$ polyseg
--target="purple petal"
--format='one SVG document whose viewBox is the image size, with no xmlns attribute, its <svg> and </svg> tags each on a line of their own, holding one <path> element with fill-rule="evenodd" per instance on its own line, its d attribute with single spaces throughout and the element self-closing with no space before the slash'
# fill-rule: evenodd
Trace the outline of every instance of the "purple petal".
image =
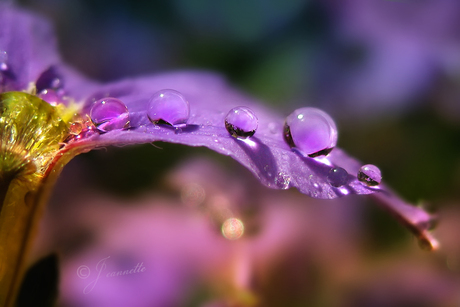
<svg viewBox="0 0 460 307">
<path fill-rule="evenodd" d="M 83 77 L 77 72 L 61 63 L 61 60 L 57 52 L 56 40 L 52 28 L 47 21 L 28 12 L 23 11 L 7 3 L 0 3 L 0 49 L 1 59 L 6 53 L 6 60 L 7 70 L 0 73 L 0 91 L 17 90 L 23 90 L 27 89 L 30 82 L 37 82 L 37 88 L 40 90 L 52 76 L 49 74 L 56 74 L 56 76 L 64 76 L 62 81 L 65 86 L 65 95 L 69 96 L 77 100 L 81 100 L 95 90 L 98 84 Z"/>
<path fill-rule="evenodd" d="M 90 146 L 98 147 L 110 145 L 145 143 L 160 141 L 183 144 L 191 146 L 205 146 L 219 153 L 231 156 L 245 166 L 259 178 L 262 183 L 269 187 L 285 189 L 294 186 L 303 193 L 316 198 L 330 199 L 349 194 L 369 194 L 375 191 L 358 181 L 356 177 L 360 163 L 348 158 L 339 158 L 343 153 L 337 148 L 328 158 L 320 159 L 305 158 L 291 149 L 283 138 L 283 118 L 264 108 L 252 99 L 245 96 L 228 86 L 221 77 L 213 74 L 200 72 L 178 72 L 161 75 L 128 80 L 106 85 L 87 100 L 86 113 L 93 101 L 106 97 L 116 97 L 125 103 L 129 111 L 131 129 L 127 130 L 115 130 L 103 135 L 96 134 L 91 139 L 83 141 Z M 185 128 L 180 129 L 152 124 L 149 120 L 147 114 L 149 99 L 152 94 L 163 89 L 173 89 L 180 92 L 190 102 L 190 117 Z M 243 140 L 233 138 L 225 127 L 225 117 L 230 110 L 237 106 L 245 106 L 251 108 L 259 119 L 259 126 L 253 137 Z M 332 166 L 340 166 L 349 172 L 348 182 L 340 188 L 332 187 L 326 178 Z"/>
<path fill-rule="evenodd" d="M 7 4 L 0 4 L 0 50 L 6 51 L 8 57 L 7 61 L 10 75 L 6 89 L 21 90 L 27 88 L 29 82 L 37 80 L 40 74 L 54 64 L 59 63 L 59 57 L 56 51 L 57 50 L 53 32 L 49 24 L 44 20 L 38 17 L 17 9 L 13 9 Z"/>
<path fill-rule="evenodd" d="M 303 156 L 288 145 L 283 136 L 284 118 L 265 108 L 259 103 L 228 86 L 223 78 L 214 74 L 202 72 L 175 72 L 165 74 L 121 81 L 103 86 L 86 100 L 84 112 L 88 113 L 93 102 L 104 97 L 116 97 L 125 103 L 128 108 L 131 127 L 127 130 L 118 129 L 102 134 L 96 133 L 70 144 L 70 148 L 80 146 L 85 149 L 114 145 L 145 143 L 160 141 L 182 144 L 190 146 L 204 146 L 219 153 L 230 156 L 246 167 L 266 186 L 277 189 L 297 188 L 301 192 L 314 198 L 329 199 L 352 194 L 373 194 L 387 209 L 404 223 L 428 249 L 437 249 L 438 243 L 428 232 L 434 218 L 422 209 L 407 204 L 383 185 L 372 187 L 358 180 L 357 175 L 363 164 L 336 147 L 327 157 L 312 158 Z M 178 128 L 162 125 L 155 125 L 148 119 L 147 112 L 151 95 L 163 89 L 173 89 L 181 93 L 190 104 L 190 117 L 185 128 Z M 228 132 L 225 126 L 225 118 L 229 111 L 236 106 L 245 106 L 253 110 L 260 123 L 254 136 L 247 139 L 237 139 Z M 331 170 L 336 167 L 343 168 L 349 173 L 344 185 L 336 187 L 332 185 L 329 176 Z"/>
</svg>

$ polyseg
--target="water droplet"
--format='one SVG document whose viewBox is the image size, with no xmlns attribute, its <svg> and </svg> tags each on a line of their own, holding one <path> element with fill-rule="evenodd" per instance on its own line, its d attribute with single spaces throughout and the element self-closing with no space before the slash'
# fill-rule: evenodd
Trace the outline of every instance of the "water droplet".
<svg viewBox="0 0 460 307">
<path fill-rule="evenodd" d="M 275 179 L 275 183 L 279 188 L 284 189 L 288 189 L 290 184 L 291 178 L 290 176 L 283 173 L 284 172 L 279 172 Z"/>
<path fill-rule="evenodd" d="M 46 90 L 42 90 L 38 95 L 39 98 L 49 103 L 50 105 L 55 106 L 63 100 L 61 98 L 54 90 L 50 89 L 44 89 Z"/>
<path fill-rule="evenodd" d="M 42 93 L 45 90 L 52 90 L 59 94 L 59 95 L 63 94 L 64 83 L 62 77 L 58 71 L 54 66 L 51 66 L 51 67 L 44 71 L 38 78 L 36 82 L 36 89 L 38 93 Z"/>
<path fill-rule="evenodd" d="M 109 97 L 98 100 L 92 106 L 90 113 L 90 117 L 92 121 L 99 131 L 104 132 L 117 129 L 126 129 L 129 125 L 129 115 L 128 110 L 126 106 L 123 102 L 118 99 Z"/>
<path fill-rule="evenodd" d="M 225 126 L 227 130 L 232 136 L 236 138 L 240 138 L 244 139 L 253 136 L 256 131 L 258 127 L 258 120 L 256 116 L 252 110 L 246 107 L 236 107 L 229 111 L 225 119 Z"/>
<path fill-rule="evenodd" d="M 83 130 L 83 126 L 81 122 L 72 122 L 69 126 L 69 133 L 73 135 L 79 135 Z"/>
<path fill-rule="evenodd" d="M 182 94 L 177 91 L 169 89 L 165 89 L 157 92 L 150 98 L 149 104 L 149 108 L 147 112 L 147 116 L 153 124 L 167 124 L 176 127 L 181 127 L 186 125 L 190 115 L 190 107 L 188 102 Z"/>
<path fill-rule="evenodd" d="M 239 219 L 235 218 L 230 218 L 226 220 L 225 220 L 223 224 L 222 225 L 222 233 L 224 237 L 230 240 L 234 240 L 238 239 L 243 235 L 244 231 L 244 226 L 243 222 Z"/>
<path fill-rule="evenodd" d="M 302 153 L 311 157 L 326 155 L 336 146 L 338 133 L 336 126 L 332 118 L 325 112 L 316 108 L 307 107 L 296 110 L 286 118 L 284 129 L 284 135 L 285 139 L 290 146 L 296 148 Z"/>
<path fill-rule="evenodd" d="M 380 184 L 382 179 L 382 177 L 380 169 L 376 166 L 371 164 L 368 164 L 363 166 L 359 169 L 358 176 L 357 176 L 359 181 L 363 182 L 369 186 L 375 186 Z"/>
<path fill-rule="evenodd" d="M 327 176 L 327 179 L 330 185 L 334 187 L 340 187 L 348 183 L 348 172 L 344 169 L 340 167 L 335 167 L 330 170 Z"/>
</svg>

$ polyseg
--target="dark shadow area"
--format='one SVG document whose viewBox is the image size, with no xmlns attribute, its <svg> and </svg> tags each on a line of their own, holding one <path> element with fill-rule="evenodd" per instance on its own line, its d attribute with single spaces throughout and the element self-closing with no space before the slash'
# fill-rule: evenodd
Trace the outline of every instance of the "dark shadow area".
<svg viewBox="0 0 460 307">
<path fill-rule="evenodd" d="M 26 275 L 19 291 L 16 307 L 28 307 L 32 306 L 37 307 L 47 307 L 54 306 L 57 298 L 58 292 L 59 273 L 58 266 L 58 256 L 55 253 L 41 260 L 33 266 L 27 271 Z"/>
</svg>

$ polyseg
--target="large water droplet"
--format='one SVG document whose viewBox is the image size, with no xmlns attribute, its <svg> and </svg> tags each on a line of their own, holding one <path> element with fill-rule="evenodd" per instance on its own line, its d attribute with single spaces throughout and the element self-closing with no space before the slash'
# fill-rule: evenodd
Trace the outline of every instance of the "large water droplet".
<svg viewBox="0 0 460 307">
<path fill-rule="evenodd" d="M 286 118 L 284 129 L 284 136 L 289 145 L 296 148 L 302 153 L 311 157 L 326 155 L 336 146 L 337 140 L 337 128 L 332 118 L 325 112 L 316 108 L 306 107 L 295 110 L 295 111 Z"/>
<path fill-rule="evenodd" d="M 186 125 L 190 115 L 190 107 L 188 102 L 182 94 L 177 91 L 169 89 L 165 89 L 157 92 L 150 98 L 148 112 L 147 110 L 147 115 L 151 122 L 155 124 L 167 124 L 176 127 L 181 127 Z"/>
<path fill-rule="evenodd" d="M 358 173 L 358 180 L 365 183 L 369 186 L 375 186 L 380 184 L 382 179 L 382 177 L 380 169 L 376 166 L 371 164 L 368 164 L 361 167 Z"/>
<path fill-rule="evenodd" d="M 253 136 L 256 131 L 258 127 L 258 119 L 252 110 L 246 107 L 236 107 L 231 110 L 226 116 L 225 121 L 225 126 L 227 130 L 233 137 L 242 139 L 247 138 Z"/>
<path fill-rule="evenodd" d="M 129 125 L 129 115 L 128 110 L 126 106 L 123 102 L 118 99 L 110 97 L 106 97 L 97 101 L 93 104 L 90 112 L 90 116 L 92 121 L 99 131 L 104 132 L 117 129 L 126 129 Z"/>
<path fill-rule="evenodd" d="M 340 187 L 348 183 L 348 172 L 344 169 L 340 167 L 335 167 L 330 170 L 327 176 L 327 179 L 330 185 L 334 187 Z"/>
</svg>

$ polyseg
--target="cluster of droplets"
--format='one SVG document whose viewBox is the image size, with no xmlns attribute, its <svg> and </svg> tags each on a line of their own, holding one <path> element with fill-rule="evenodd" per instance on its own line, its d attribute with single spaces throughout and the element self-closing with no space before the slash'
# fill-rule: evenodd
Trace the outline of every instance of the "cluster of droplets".
<svg viewBox="0 0 460 307">
<path fill-rule="evenodd" d="M 69 135 L 64 142 L 69 143 L 73 141 L 78 141 L 78 140 L 87 138 L 99 132 L 93 123 L 89 116 L 81 117 L 76 115 L 70 123 L 69 126 Z"/>
<path fill-rule="evenodd" d="M 325 112 L 316 108 L 306 107 L 296 110 L 286 117 L 283 132 L 284 137 L 289 146 L 304 156 L 315 157 L 327 155 L 333 150 L 337 143 L 338 134 L 336 125 L 332 118 Z M 151 123 L 158 125 L 168 126 L 178 129 L 185 127 L 190 117 L 190 105 L 184 95 L 173 89 L 163 89 L 153 94 L 148 103 L 147 116 Z M 90 113 L 91 121 L 101 134 L 116 129 L 127 129 L 129 125 L 129 112 L 125 104 L 117 98 L 107 97 L 96 101 L 92 106 Z M 239 106 L 230 110 L 225 117 L 224 124 L 226 129 L 231 136 L 237 139 L 242 140 L 253 137 L 257 130 L 259 122 L 257 116 L 249 107 Z M 358 180 L 370 187 L 380 184 L 382 176 L 379 169 L 373 165 L 363 165 L 357 175 Z M 327 182 L 333 187 L 338 188 L 348 184 L 353 178 L 346 170 L 340 167 L 332 167 L 327 175 Z M 276 181 L 277 186 L 284 189 L 290 187 L 290 177 L 283 174 Z"/>
</svg>

